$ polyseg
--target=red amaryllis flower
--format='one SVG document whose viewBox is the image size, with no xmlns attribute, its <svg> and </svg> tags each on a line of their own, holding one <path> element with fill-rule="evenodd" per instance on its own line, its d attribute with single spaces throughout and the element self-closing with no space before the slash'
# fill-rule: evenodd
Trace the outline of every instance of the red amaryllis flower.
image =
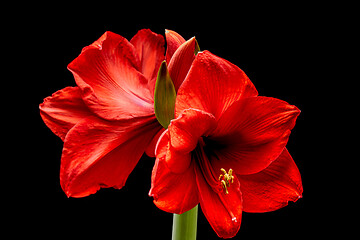
<svg viewBox="0 0 360 240">
<path fill-rule="evenodd" d="M 144 152 L 153 157 L 155 144 L 163 129 L 154 115 L 154 91 L 157 75 L 161 62 L 165 59 L 164 38 L 148 30 L 141 30 L 129 41 L 123 37 L 111 32 L 107 32 L 98 40 L 83 49 L 79 57 L 69 64 L 68 68 L 73 74 L 78 87 L 68 87 L 55 93 L 50 97 L 46 98 L 40 106 L 40 113 L 46 125 L 65 142 L 61 159 L 60 181 L 63 191 L 70 197 L 83 197 L 94 193 L 102 187 L 112 187 L 120 189 Z M 169 71 L 178 89 L 181 84 L 194 58 L 195 38 L 187 42 L 178 34 L 172 31 L 166 31 L 166 38 L 168 47 L 166 57 L 169 62 Z M 181 56 L 182 62 L 178 61 Z"/>
<path fill-rule="evenodd" d="M 288 201 L 295 201 L 302 196 L 302 186 L 300 174 L 293 160 L 285 147 L 291 131 L 300 112 L 296 107 L 277 99 L 259 96 L 257 91 L 245 73 L 236 66 L 206 51 L 197 55 L 185 80 L 178 91 L 175 109 L 175 118 L 160 138 L 156 150 L 157 157 L 152 176 L 152 187 L 149 194 L 154 197 L 154 202 L 160 209 L 173 213 L 181 214 L 193 208 L 200 203 L 201 208 L 212 227 L 220 237 L 227 238 L 235 236 L 240 227 L 243 212 L 263 212 L 272 211 L 287 205 Z"/>
</svg>

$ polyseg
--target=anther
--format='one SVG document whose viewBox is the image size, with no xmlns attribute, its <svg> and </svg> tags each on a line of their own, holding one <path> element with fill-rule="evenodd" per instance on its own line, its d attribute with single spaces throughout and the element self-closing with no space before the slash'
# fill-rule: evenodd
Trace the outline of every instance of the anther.
<svg viewBox="0 0 360 240">
<path fill-rule="evenodd" d="M 231 169 L 230 168 L 228 174 L 225 169 L 222 168 L 221 170 L 222 174 L 219 176 L 219 180 L 224 191 L 224 192 L 226 195 L 229 194 L 228 189 L 230 186 L 230 184 L 234 182 L 233 170 Z"/>
</svg>

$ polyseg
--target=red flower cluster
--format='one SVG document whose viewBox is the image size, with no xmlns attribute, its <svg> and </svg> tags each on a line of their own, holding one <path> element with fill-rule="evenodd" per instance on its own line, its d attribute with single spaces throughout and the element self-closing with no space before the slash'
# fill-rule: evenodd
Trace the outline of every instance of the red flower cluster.
<svg viewBox="0 0 360 240">
<path fill-rule="evenodd" d="M 154 203 L 164 211 L 180 214 L 192 209 L 199 204 L 212 227 L 221 238 L 234 237 L 240 228 L 242 212 L 263 212 L 272 211 L 287 205 L 288 201 L 295 201 L 302 196 L 302 186 L 300 174 L 286 147 L 290 133 L 300 112 L 296 107 L 277 99 L 258 96 L 258 92 L 243 71 L 233 64 L 206 51 L 198 53 L 195 37 L 186 42 L 177 32 L 166 31 L 167 50 L 165 54 L 163 37 L 148 30 L 141 30 L 129 41 L 114 33 L 108 32 L 90 46 L 84 48 L 81 54 L 68 67 L 74 76 L 77 87 L 68 87 L 45 99 L 40 106 L 40 113 L 47 126 L 64 141 L 60 177 L 62 189 L 70 197 L 83 197 L 94 193 L 102 187 L 121 188 L 144 152 L 156 158 L 151 181 L 152 185 L 149 195 L 154 197 Z M 176 91 L 175 116 L 166 130 L 159 123 L 154 114 L 154 99 L 155 85 L 160 65 L 165 60 Z"/>
</svg>

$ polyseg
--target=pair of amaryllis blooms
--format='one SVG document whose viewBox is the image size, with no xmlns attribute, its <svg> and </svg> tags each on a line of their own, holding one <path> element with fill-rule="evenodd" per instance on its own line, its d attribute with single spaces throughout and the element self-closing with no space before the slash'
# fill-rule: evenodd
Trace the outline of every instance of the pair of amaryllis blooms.
<svg viewBox="0 0 360 240">
<path fill-rule="evenodd" d="M 84 197 L 94 193 L 101 188 L 121 188 L 143 154 L 156 158 L 152 174 L 150 195 L 157 207 L 167 212 L 181 214 L 200 204 L 202 211 L 218 236 L 225 238 L 236 236 L 241 224 L 242 212 L 266 212 L 275 210 L 287 205 L 288 201 L 295 201 L 302 196 L 302 186 L 300 174 L 286 147 L 290 133 L 300 112 L 298 108 L 278 99 L 258 96 L 258 92 L 250 80 L 240 68 L 208 51 L 200 52 L 195 38 L 186 41 L 176 32 L 166 31 L 166 54 L 164 37 L 147 30 L 140 30 L 130 41 L 112 32 L 107 32 L 98 40 L 83 49 L 81 53 L 68 67 L 74 76 L 77 86 L 64 88 L 44 100 L 40 107 L 41 116 L 48 127 L 64 141 L 61 163 L 60 178 L 61 186 L 68 197 Z M 175 109 L 170 114 L 174 119 L 163 127 L 155 116 L 154 103 L 155 88 L 158 77 L 164 73 L 173 83 L 166 91 L 173 88 L 176 93 Z M 160 110 L 172 101 L 157 102 Z M 162 95 L 169 96 L 169 92 Z"/>
</svg>

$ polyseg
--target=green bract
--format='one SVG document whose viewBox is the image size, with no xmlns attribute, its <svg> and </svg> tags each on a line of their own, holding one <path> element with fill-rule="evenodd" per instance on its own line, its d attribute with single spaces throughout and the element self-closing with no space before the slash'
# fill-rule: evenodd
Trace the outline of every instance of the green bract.
<svg viewBox="0 0 360 240">
<path fill-rule="evenodd" d="M 154 105 L 155 115 L 159 123 L 166 129 L 170 123 L 171 120 L 174 119 L 174 114 L 176 95 L 176 91 L 172 80 L 168 71 L 166 61 L 164 61 L 161 65 L 159 70 L 155 88 Z"/>
</svg>

